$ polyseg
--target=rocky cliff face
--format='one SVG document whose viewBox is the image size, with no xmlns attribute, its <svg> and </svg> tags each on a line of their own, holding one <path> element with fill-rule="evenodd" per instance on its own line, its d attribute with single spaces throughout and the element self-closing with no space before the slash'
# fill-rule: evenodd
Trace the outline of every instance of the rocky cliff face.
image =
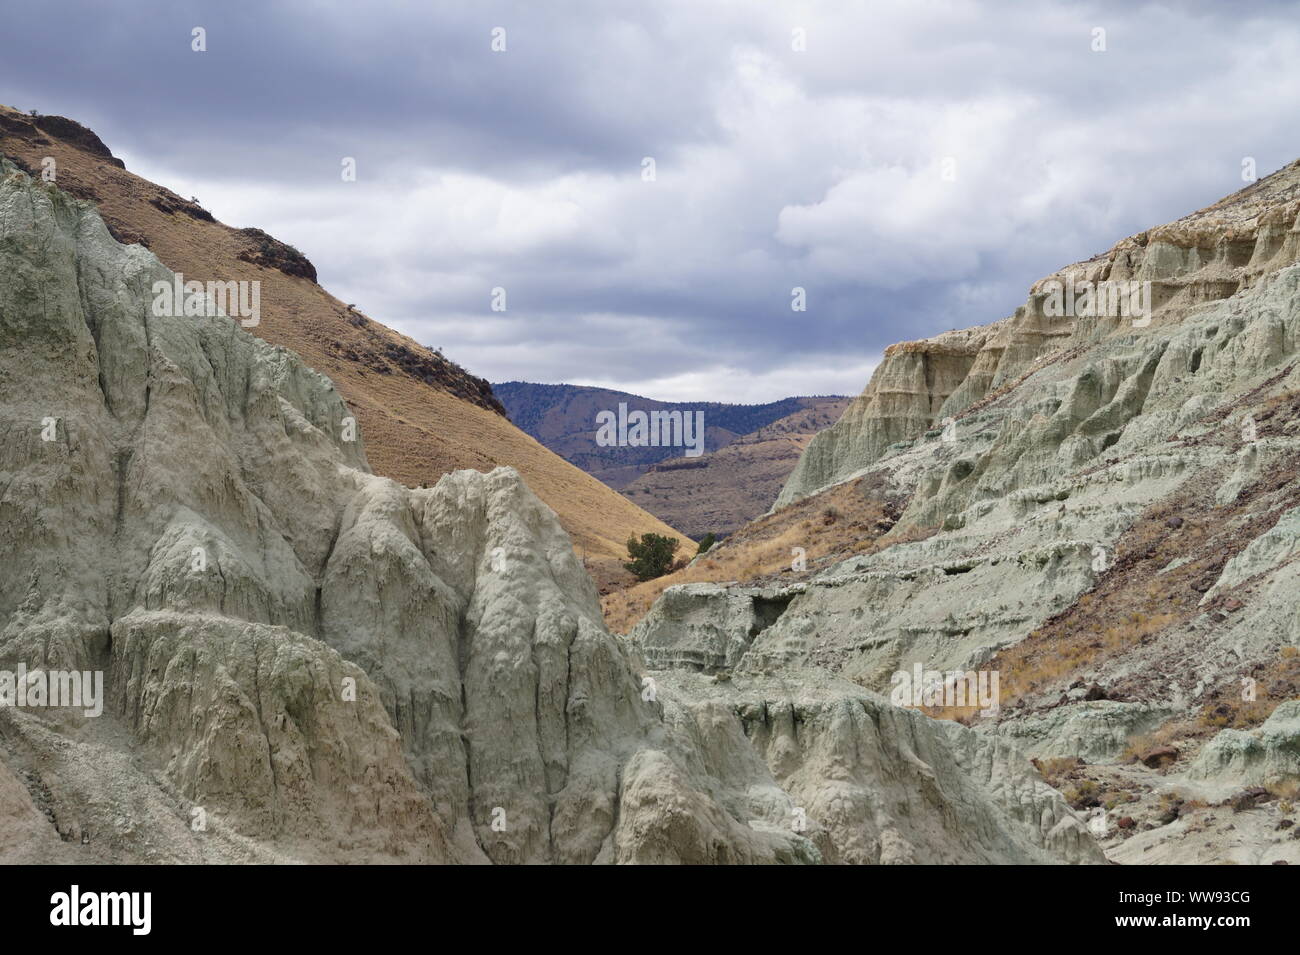
<svg viewBox="0 0 1300 955">
<path fill-rule="evenodd" d="M 889 348 L 863 394 L 853 401 L 834 425 L 815 435 L 777 497 L 772 510 L 779 509 L 818 490 L 851 477 L 893 445 L 929 428 L 949 397 L 970 378 L 987 376 L 985 369 L 973 369 L 989 341 L 997 335 L 999 328 L 990 327 L 951 332 L 928 341 L 902 343 Z"/>
<path fill-rule="evenodd" d="M 1113 803 L 1158 786 L 1200 801 L 1208 777 L 1221 788 L 1250 783 L 1293 786 L 1299 781 L 1291 757 L 1300 603 L 1297 599 L 1300 427 L 1300 164 L 1294 164 L 1209 209 L 1120 243 L 1111 252 L 1036 283 L 1025 306 L 999 323 L 891 349 L 866 390 L 836 425 L 813 440 L 778 502 L 777 508 L 857 477 L 908 501 L 895 530 L 868 555 L 846 559 L 795 582 L 772 576 L 759 587 L 700 586 L 667 591 L 633 633 L 651 665 L 703 667 L 726 674 L 830 672 L 884 692 L 898 673 L 982 670 L 1001 674 L 1004 706 L 980 719 L 966 706 L 946 711 L 1040 756 L 1117 765 L 1156 738 L 1171 744 L 1155 783 L 1139 771 L 1101 770 L 1091 783 L 1118 786 Z M 1056 317 L 1048 305 L 1052 284 L 1084 281 L 1151 282 L 1150 314 Z M 1300 858 L 1300 849 L 1266 826 L 1248 854 L 1204 852 L 1189 841 L 1160 846 L 1161 861 L 1266 861 Z M 1138 858 L 1121 844 L 1133 829 L 1111 842 L 1115 858 Z M 1207 730 L 1227 722 L 1235 727 L 1209 744 Z M 818 530 L 808 521 L 800 544 L 808 549 Z"/>
<path fill-rule="evenodd" d="M 1104 259 L 1085 264 L 1088 276 L 1152 281 L 1160 304 L 1148 325 L 1121 318 L 1062 320 L 1045 330 L 1041 282 L 1016 318 L 967 333 L 961 360 L 944 359 L 949 375 L 932 372 L 938 355 L 952 354 L 952 336 L 893 350 L 858 403 L 806 452 L 800 471 L 814 486 L 825 477 L 874 471 L 910 498 L 900 523 L 941 529 L 935 536 L 832 567 L 818 577 L 750 651 L 776 660 L 812 657 L 842 665 L 871 684 L 918 661 L 941 669 L 980 665 L 992 652 L 1016 642 L 1068 606 L 1110 568 L 1118 542 L 1143 513 L 1191 482 L 1212 482 L 1214 505 L 1225 509 L 1300 448 L 1294 419 L 1276 417 L 1272 405 L 1300 388 L 1300 268 L 1294 267 L 1299 166 L 1292 165 L 1226 205 L 1121 243 Z M 1285 566 L 1295 552 L 1284 514 L 1289 492 L 1283 487 L 1267 504 L 1274 516 L 1252 536 L 1233 544 L 1234 560 L 1209 580 L 1218 598 Z M 1261 650 L 1295 642 L 1294 606 L 1242 637 Z M 971 372 L 957 385 L 962 366 Z"/>
<path fill-rule="evenodd" d="M 776 509 L 863 472 L 898 442 L 907 442 L 1015 386 L 1047 356 L 1058 356 L 1071 349 L 1085 349 L 1132 328 L 1131 318 L 1115 314 L 1068 318 L 1052 314 L 1052 291 L 1058 287 L 1080 287 L 1083 282 L 1150 283 L 1151 326 L 1175 324 L 1201 307 L 1251 289 L 1282 268 L 1300 262 L 1300 244 L 1294 224 L 1300 211 L 1300 165 L 1298 161 L 1205 209 L 1177 221 L 1122 240 L 1107 253 L 1067 267 L 1035 283 L 1025 304 L 1009 317 L 987 326 L 945 333 L 932 339 L 891 346 L 866 389 L 835 426 L 816 437 L 777 498 Z"/>
<path fill-rule="evenodd" d="M 628 644 L 604 630 L 594 590 L 556 519 L 511 469 L 449 473 L 432 488 L 413 490 L 369 473 L 360 433 L 330 381 L 221 315 L 156 315 L 152 284 L 174 278 L 144 247 L 118 245 L 92 206 L 40 185 L 5 162 L 0 186 L 0 669 L 102 672 L 107 699 L 101 716 L 74 707 L 0 706 L 0 850 L 6 858 L 99 861 L 770 862 L 889 861 L 1098 861 L 1100 854 L 1072 812 L 1004 743 L 898 711 L 851 685 L 713 687 L 680 673 L 649 680 Z"/>
</svg>

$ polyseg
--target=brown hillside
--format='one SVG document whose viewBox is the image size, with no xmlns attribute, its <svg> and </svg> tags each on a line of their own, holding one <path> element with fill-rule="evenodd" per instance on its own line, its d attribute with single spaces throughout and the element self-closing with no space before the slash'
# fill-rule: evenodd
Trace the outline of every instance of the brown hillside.
<svg viewBox="0 0 1300 955">
<path fill-rule="evenodd" d="M 45 157 L 55 159 L 59 188 L 95 203 L 118 241 L 146 245 L 166 266 L 196 281 L 261 280 L 261 324 L 249 331 L 301 355 L 311 366 L 329 376 L 354 411 L 361 426 L 367 456 L 374 471 L 411 486 L 435 482 L 443 473 L 460 468 L 487 470 L 499 465 L 515 466 L 535 493 L 553 508 L 598 582 L 626 577 L 620 566 L 628 536 L 649 532 L 679 536 L 676 531 L 550 451 L 508 422 L 489 385 L 426 347 L 356 312 L 317 285 L 312 264 L 294 249 L 255 229 L 235 229 L 219 222 L 199 206 L 124 169 L 94 133 L 74 121 L 58 117 L 32 117 L 0 105 L 0 152 L 37 177 Z"/>
<path fill-rule="evenodd" d="M 622 489 L 622 493 L 641 507 L 697 539 L 711 532 L 721 536 L 730 534 L 768 510 L 814 434 L 834 424 L 853 399 L 844 397 L 802 399 L 811 405 L 737 438 L 717 451 L 692 458 L 681 457 L 659 462 Z"/>
<path fill-rule="evenodd" d="M 881 550 L 892 545 L 927 538 L 937 529 L 898 523 L 907 501 L 891 492 L 887 481 L 874 471 L 854 480 L 843 482 L 747 524 L 686 566 L 666 575 L 602 596 L 602 606 L 607 626 L 614 632 L 627 634 L 668 586 L 691 583 L 736 583 L 746 585 L 789 584 L 805 580 L 840 561 Z M 804 563 L 802 570 L 795 567 L 796 548 L 802 548 Z M 693 555 L 693 548 L 683 556 Z"/>
</svg>

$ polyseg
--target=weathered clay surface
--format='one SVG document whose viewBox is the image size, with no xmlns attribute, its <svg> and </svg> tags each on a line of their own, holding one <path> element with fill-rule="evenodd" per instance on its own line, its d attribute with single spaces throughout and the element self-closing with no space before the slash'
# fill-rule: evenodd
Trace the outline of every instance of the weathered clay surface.
<svg viewBox="0 0 1300 955">
<path fill-rule="evenodd" d="M 0 710 L 0 817 L 11 822 L 0 843 L 6 858 L 29 858 L 44 845 L 80 861 L 306 861 L 561 862 L 1096 861 L 1101 857 L 1061 799 L 1004 758 L 999 742 L 891 708 L 851 687 L 805 703 L 764 691 L 762 707 L 793 707 L 817 730 L 800 739 L 762 729 L 770 721 L 723 690 L 712 703 L 683 685 L 681 699 L 645 680 L 632 646 L 604 630 L 595 591 L 556 519 L 511 469 L 452 472 L 431 488 L 413 490 L 370 474 L 350 413 L 328 380 L 219 315 L 154 315 L 152 283 L 173 278 L 145 248 L 117 244 L 92 208 L 4 166 L 0 180 L 0 636 L 0 667 L 74 668 L 105 673 L 104 715 L 33 708 Z M 806 826 L 787 818 L 796 796 L 806 810 Z"/>
<path fill-rule="evenodd" d="M 1027 307 L 1012 320 L 892 351 L 858 404 L 808 448 L 803 478 L 786 485 L 785 502 L 870 468 L 911 497 L 899 525 L 937 529 L 937 534 L 842 562 L 791 588 L 774 581 L 769 590 L 789 601 L 779 618 L 752 637 L 735 631 L 726 588 L 714 593 L 711 613 L 701 593 L 692 597 L 691 627 L 710 630 L 717 645 L 732 637 L 749 645 L 737 666 L 821 665 L 883 691 L 893 673 L 917 665 L 940 670 L 976 667 L 1068 607 L 1109 569 L 1116 543 L 1144 511 L 1192 483 L 1214 482 L 1217 507 L 1240 502 L 1242 491 L 1300 452 L 1300 437 L 1287 427 L 1256 427 L 1252 416 L 1269 414 L 1267 403 L 1300 390 L 1300 268 L 1292 264 L 1294 228 L 1300 167 L 1292 165 L 1215 217 L 1197 216 L 1153 233 L 1203 243 L 1217 230 L 1251 237 L 1253 251 L 1238 252 L 1231 295 L 1210 294 L 1209 272 L 1228 262 L 1156 266 L 1170 254 L 1152 241 L 1117 245 L 1108 270 L 1092 262 L 1080 274 L 1150 280 L 1166 289 L 1149 325 L 1135 326 L 1130 320 L 1046 319 L 1039 282 Z M 1284 513 L 1228 563 L 1205 590 L 1205 605 L 1233 594 L 1245 607 L 1228 621 L 1209 617 L 1186 624 L 1193 661 L 1179 671 L 1211 666 L 1249 667 L 1300 637 L 1300 607 L 1282 592 L 1296 574 L 1297 533 L 1294 508 Z M 959 342 L 998 357 L 996 374 L 961 398 L 957 387 Z M 641 625 L 641 633 L 662 632 L 683 598 L 671 590 Z"/>
<path fill-rule="evenodd" d="M 831 672 L 882 694 L 913 668 L 943 674 L 995 666 L 1033 635 L 1033 669 L 1018 682 L 1016 703 L 978 721 L 980 732 L 1017 743 L 1030 754 L 1116 764 L 1145 736 L 1195 726 L 1215 700 L 1251 702 L 1257 677 L 1278 694 L 1295 694 L 1288 667 L 1300 638 L 1300 539 L 1295 474 L 1300 455 L 1300 162 L 1201 212 L 1119 243 L 1109 253 L 1036 282 L 1024 307 L 1000 322 L 891 348 L 861 397 L 810 445 L 777 501 L 777 509 L 867 474 L 907 501 L 894 536 L 796 582 L 771 574 L 755 585 L 669 588 L 631 634 L 652 666 L 718 667 L 721 678 L 770 673 L 798 686 L 814 672 Z M 1272 731 L 1229 731 L 1204 749 L 1197 772 L 1290 785 L 1300 776 Z M 1065 318 L 1047 314 L 1048 281 L 1151 282 L 1151 315 Z M 758 593 L 780 612 L 755 628 L 752 603 Z M 1088 686 L 1128 688 L 1118 696 L 1084 696 Z M 1156 552 L 1165 555 L 1159 574 L 1138 566 Z M 1097 594 L 1123 594 L 1109 615 Z M 1160 852 L 1168 862 L 1183 858 L 1175 845 Z M 1179 576 L 1185 565 L 1203 568 L 1196 577 Z M 1220 860 L 1256 858 L 1225 850 Z"/>
<path fill-rule="evenodd" d="M 997 734 L 1011 740 L 1032 757 L 1080 757 L 1090 762 L 1112 761 L 1122 756 L 1130 739 L 1150 732 L 1163 723 L 1173 712 L 1172 708 L 1147 703 L 1098 700 L 1060 706 L 1046 713 L 1008 721 L 996 727 Z"/>
<path fill-rule="evenodd" d="M 1203 747 L 1188 772 L 1192 778 L 1237 784 L 1263 785 L 1300 777 L 1300 699 L 1282 703 L 1256 731 L 1226 729 L 1221 731 Z"/>
<path fill-rule="evenodd" d="M 655 675 L 670 693 L 669 721 L 690 739 L 704 770 L 724 777 L 742 773 L 753 781 L 744 794 L 750 810 L 776 829 L 806 819 L 804 835 L 816 845 L 824 861 L 846 863 L 1095 863 L 1104 859 L 1084 825 L 1055 790 L 1045 784 L 1018 748 L 951 722 L 933 720 L 819 671 L 789 672 L 773 677 L 740 673 L 721 683 L 679 669 Z"/>
</svg>

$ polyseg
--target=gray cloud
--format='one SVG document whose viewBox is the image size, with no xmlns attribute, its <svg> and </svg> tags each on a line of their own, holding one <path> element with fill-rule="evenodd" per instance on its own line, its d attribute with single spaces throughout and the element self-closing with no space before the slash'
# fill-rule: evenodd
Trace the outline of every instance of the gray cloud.
<svg viewBox="0 0 1300 955">
<path fill-rule="evenodd" d="M 135 170 L 202 201 L 227 223 L 260 226 L 309 254 L 330 290 L 490 378 L 601 383 L 672 399 L 763 400 L 797 392 L 857 391 L 885 345 L 1008 315 L 1034 279 L 1145 227 L 1180 216 L 1240 187 L 1241 158 L 1253 156 L 1262 175 L 1300 155 L 1288 118 L 1300 100 L 1300 29 L 1284 4 L 1047 3 L 1014 7 L 993 3 L 588 3 L 379 4 L 49 3 L 6 9 L 5 96 L 11 105 L 70 115 L 89 124 Z M 791 287 L 808 289 L 809 312 L 790 312 Z M 341 157 L 357 158 L 358 182 L 340 182 Z M 208 52 L 190 51 L 191 27 L 207 28 Z M 507 312 L 487 308 L 495 286 L 507 288 Z M 505 27 L 507 52 L 490 51 L 490 30 Z M 644 156 L 656 160 L 656 181 L 642 181 Z M 1105 29 L 1106 52 L 1092 52 L 1093 29 Z M 794 29 L 805 31 L 807 51 L 791 49 Z"/>
</svg>

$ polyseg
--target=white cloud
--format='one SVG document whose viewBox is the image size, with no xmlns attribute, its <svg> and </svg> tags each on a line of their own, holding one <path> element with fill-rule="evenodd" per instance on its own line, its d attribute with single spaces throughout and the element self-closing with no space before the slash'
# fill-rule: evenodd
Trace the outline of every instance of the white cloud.
<svg viewBox="0 0 1300 955">
<path fill-rule="evenodd" d="M 326 288 L 490 378 L 599 383 L 665 398 L 766 401 L 790 393 L 860 391 L 879 352 L 893 341 L 998 319 L 1018 305 L 1032 281 L 1140 229 L 1182 215 L 1238 188 L 1241 156 L 1255 156 L 1263 173 L 1296 157 L 1285 118 L 1300 104 L 1300 28 L 1284 7 L 1238 8 L 1055 2 L 1015 8 L 969 0 L 934 2 L 577 4 L 563 20 L 534 6 L 486 1 L 471 11 L 436 7 L 368 12 L 337 6 L 308 37 L 292 21 L 264 20 L 255 33 L 216 22 L 223 44 L 246 57 L 272 47 L 256 96 L 239 95 L 243 73 L 228 72 L 228 98 L 188 67 L 167 74 L 204 108 L 184 137 L 163 136 L 115 71 L 94 71 L 104 104 L 131 103 L 134 111 L 98 130 L 133 169 L 186 195 L 195 194 L 224 222 L 262 227 L 312 257 Z M 357 58 L 350 39 L 379 15 L 394 49 L 383 65 Z M 485 23 L 509 27 L 511 52 L 496 58 L 486 51 Z M 51 83 L 78 79 L 77 50 L 62 68 L 45 71 Z M 809 289 L 810 311 L 792 315 L 788 295 L 795 284 Z M 339 158 L 357 154 L 359 182 L 340 182 Z M 508 289 L 509 312 L 487 310 L 494 285 Z M 1089 50 L 1093 26 L 1107 29 L 1108 52 Z M 79 53 L 89 71 L 106 51 L 91 44 Z M 806 29 L 807 53 L 791 50 L 792 28 Z M 643 156 L 656 159 L 657 181 L 641 181 Z M 945 156 L 955 160 L 955 180 L 941 178 Z"/>
<path fill-rule="evenodd" d="M 606 387 L 650 396 L 667 401 L 715 400 L 736 403 L 761 403 L 792 395 L 831 394 L 855 395 L 860 393 L 879 361 L 879 357 L 845 364 L 838 356 L 827 355 L 816 361 L 806 361 L 755 373 L 748 369 L 724 365 L 672 375 L 614 380 L 597 377 L 580 378 L 568 383 Z"/>
</svg>

